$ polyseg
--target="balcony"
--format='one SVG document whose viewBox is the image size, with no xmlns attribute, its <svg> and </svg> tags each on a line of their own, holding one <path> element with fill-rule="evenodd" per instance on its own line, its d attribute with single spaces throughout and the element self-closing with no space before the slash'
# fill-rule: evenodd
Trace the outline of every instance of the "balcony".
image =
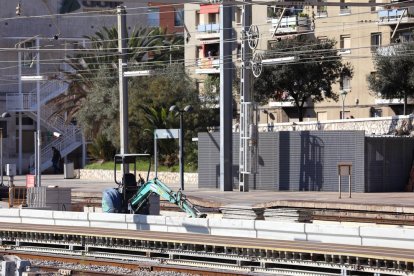
<svg viewBox="0 0 414 276">
<path fill-rule="evenodd" d="M 348 7 L 341 7 L 339 13 L 339 15 L 350 15 L 351 13 L 351 9 Z"/>
<path fill-rule="evenodd" d="M 388 46 L 379 47 L 376 49 L 376 53 L 379 55 L 384 56 L 391 56 L 395 55 L 399 52 L 404 51 L 404 49 L 401 45 L 397 44 L 396 45 L 392 45 Z"/>
<path fill-rule="evenodd" d="M 304 16 L 294 15 L 296 16 L 292 16 L 284 17 L 282 18 L 279 26 L 276 32 L 276 34 L 292 33 L 304 32 L 310 30 L 310 23 L 308 17 Z M 271 21 L 272 27 L 270 30 L 271 33 L 273 33 L 275 28 L 278 24 L 279 19 L 277 18 L 272 18 Z"/>
<path fill-rule="evenodd" d="M 198 74 L 215 74 L 220 73 L 220 62 L 219 58 L 202 58 L 197 60 L 195 73 Z"/>
<path fill-rule="evenodd" d="M 219 38 L 220 36 L 220 25 L 218 24 L 201 24 L 203 25 L 198 25 L 197 28 L 196 39 L 206 39 Z"/>
<path fill-rule="evenodd" d="M 381 25 L 393 25 L 397 24 L 401 16 L 403 16 L 400 23 L 414 23 L 414 18 L 412 13 L 407 9 L 394 9 L 390 10 L 382 10 L 378 11 L 378 24 Z"/>
<path fill-rule="evenodd" d="M 328 17 L 328 14 L 325 8 L 325 10 L 320 9 L 322 10 L 318 10 L 315 15 L 316 18 L 321 18 Z"/>
<path fill-rule="evenodd" d="M 403 105 L 405 100 L 396 98 L 391 99 L 387 99 L 377 98 L 375 100 L 375 104 L 378 105 Z M 407 104 L 411 104 L 410 105 L 414 104 L 414 99 L 409 97 L 407 100 Z"/>
</svg>

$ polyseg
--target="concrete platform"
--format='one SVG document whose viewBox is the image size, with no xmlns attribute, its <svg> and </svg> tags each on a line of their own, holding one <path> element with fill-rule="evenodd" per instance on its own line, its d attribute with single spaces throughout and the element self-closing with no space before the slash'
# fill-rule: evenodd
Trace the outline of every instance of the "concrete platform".
<svg viewBox="0 0 414 276">
<path fill-rule="evenodd" d="M 342 194 L 342 199 L 338 199 L 338 193 L 332 192 L 288 192 L 258 191 L 254 190 L 242 193 L 237 191 L 223 192 L 216 190 L 199 189 L 195 187 L 188 186 L 185 190 L 185 194 L 194 204 L 210 208 L 230 207 L 243 209 L 280 207 L 301 208 L 332 209 L 347 211 L 370 211 L 378 213 L 385 213 L 414 214 L 414 193 L 356 193 L 352 194 L 352 198 L 348 198 L 348 194 Z M 103 190 L 110 187 L 116 187 L 115 182 L 79 179 L 64 179 L 63 175 L 42 175 L 42 186 L 51 186 L 68 187 L 72 188 L 72 198 L 100 198 Z M 25 186 L 25 176 L 15 176 L 15 186 Z M 168 186 L 175 191 L 179 188 L 176 184 L 172 185 L 165 181 Z M 5 183 L 7 186 L 7 177 L 5 177 Z"/>
</svg>

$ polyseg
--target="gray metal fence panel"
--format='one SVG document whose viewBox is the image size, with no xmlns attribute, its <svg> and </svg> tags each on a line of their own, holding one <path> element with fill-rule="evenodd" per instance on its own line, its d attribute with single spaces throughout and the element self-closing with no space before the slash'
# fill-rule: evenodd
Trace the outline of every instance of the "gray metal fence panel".
<svg viewBox="0 0 414 276">
<path fill-rule="evenodd" d="M 414 155 L 414 142 L 413 138 L 405 137 L 367 137 L 366 140 L 365 164 L 367 169 L 366 172 L 366 192 L 397 192 L 404 191 L 406 185 L 407 185 Z"/>
<path fill-rule="evenodd" d="M 363 131 L 308 131 L 298 132 L 292 132 L 259 133 L 259 142 L 258 172 L 255 186 L 251 185 L 250 189 L 270 190 L 305 191 L 338 191 L 338 185 L 337 162 L 352 162 L 353 166 L 352 174 L 353 192 L 365 192 L 365 168 L 364 157 L 365 137 Z M 218 188 L 219 166 L 219 133 L 199 133 L 199 188 Z M 236 190 L 238 186 L 238 173 L 239 135 L 235 133 L 233 137 L 233 181 L 233 186 Z M 343 191 L 347 191 L 348 187 L 344 184 Z M 348 183 L 345 177 L 343 182 Z"/>
</svg>

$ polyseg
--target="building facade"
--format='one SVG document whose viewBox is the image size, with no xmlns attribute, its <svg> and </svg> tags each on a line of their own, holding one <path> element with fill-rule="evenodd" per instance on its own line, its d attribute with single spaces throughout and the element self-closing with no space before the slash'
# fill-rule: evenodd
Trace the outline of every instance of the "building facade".
<svg viewBox="0 0 414 276">
<path fill-rule="evenodd" d="M 337 6 L 301 6 L 253 5 L 252 24 L 257 25 L 260 31 L 260 38 L 259 51 L 267 51 L 272 43 L 276 43 L 281 39 L 289 39 L 298 35 L 313 35 L 319 39 L 327 38 L 336 40 L 338 51 L 344 62 L 348 62 L 353 66 L 354 74 L 351 79 L 344 79 L 334 85 L 334 91 L 340 96 L 338 102 L 332 101 L 325 101 L 315 104 L 310 102 L 305 105 L 305 119 L 310 121 L 317 120 L 321 121 L 344 118 L 359 118 L 398 115 L 402 114 L 403 107 L 402 100 L 398 99 L 384 100 L 368 89 L 367 76 L 374 73 L 373 56 L 378 49 L 391 46 L 395 44 L 412 40 L 411 30 L 413 25 L 411 8 L 398 8 L 398 2 L 393 2 L 394 6 L 384 6 L 388 3 L 378 4 L 371 0 L 372 6 L 346 6 L 346 0 L 328 1 L 332 3 L 338 2 Z M 195 35 L 190 37 L 185 48 L 185 55 L 187 64 L 192 64 L 190 70 L 198 80 L 201 94 L 203 90 L 203 81 L 207 75 L 219 74 L 219 58 L 217 52 L 219 45 L 219 9 L 217 5 L 205 5 L 185 4 L 185 21 L 187 25 Z M 281 122 L 298 121 L 298 116 L 296 108 L 292 102 L 288 99 L 281 101 L 271 100 L 268 104 L 259 108 L 260 114 L 260 122 L 269 124 Z M 233 10 L 233 61 L 236 67 L 240 66 L 241 12 L 241 6 L 234 5 Z M 355 1 L 360 4 L 366 1 Z"/>
</svg>

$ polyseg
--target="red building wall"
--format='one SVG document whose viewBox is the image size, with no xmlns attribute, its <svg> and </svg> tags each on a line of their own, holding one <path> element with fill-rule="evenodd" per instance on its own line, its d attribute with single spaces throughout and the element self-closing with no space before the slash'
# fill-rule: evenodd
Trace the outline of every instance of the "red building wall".
<svg viewBox="0 0 414 276">
<path fill-rule="evenodd" d="M 159 16 L 160 22 L 160 27 L 165 28 L 167 28 L 168 33 L 183 33 L 185 27 L 181 26 L 175 26 L 175 10 L 179 8 L 183 8 L 185 6 L 183 5 L 178 5 L 166 4 L 155 2 L 149 2 L 148 5 L 150 7 L 159 8 L 159 12 L 160 12 Z"/>
</svg>

